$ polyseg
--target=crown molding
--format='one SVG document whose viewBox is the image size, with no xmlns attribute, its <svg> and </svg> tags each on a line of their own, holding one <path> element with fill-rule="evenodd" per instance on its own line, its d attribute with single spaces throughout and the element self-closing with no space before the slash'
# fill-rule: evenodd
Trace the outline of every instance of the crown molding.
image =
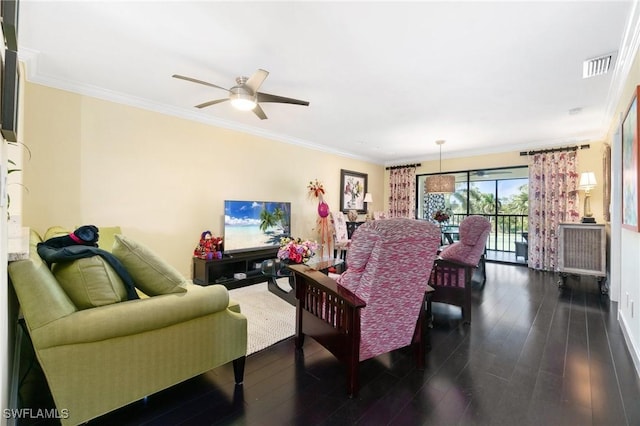
<svg viewBox="0 0 640 426">
<path fill-rule="evenodd" d="M 593 143 L 600 141 L 604 141 L 604 137 L 586 137 L 580 139 L 574 138 L 569 139 L 565 138 L 551 139 L 543 141 L 532 141 L 524 143 L 489 147 L 483 146 L 476 149 L 455 150 L 443 151 L 442 156 L 443 159 L 463 158 L 494 154 L 515 153 L 519 155 L 519 152 L 524 151 L 552 148 L 560 146 L 569 146 Z M 385 162 L 385 167 L 390 167 L 407 163 L 413 163 L 423 161 L 432 161 L 440 159 L 440 154 L 437 152 L 433 154 L 423 156 L 418 161 L 417 156 L 409 158 L 398 159 L 391 161 Z"/>
<path fill-rule="evenodd" d="M 28 82 L 112 102 L 189 120 L 212 126 L 236 131 L 310 149 L 344 157 L 382 165 L 382 161 L 372 158 L 358 155 L 317 144 L 306 140 L 268 131 L 255 127 L 202 114 L 191 109 L 181 108 L 159 103 L 122 93 L 108 90 L 100 87 L 49 77 L 38 72 L 38 57 L 40 53 L 34 49 L 23 48 L 19 49 L 19 60 L 24 63 L 26 74 L 25 78 Z"/>
<path fill-rule="evenodd" d="M 631 4 L 631 9 L 618 53 L 617 62 L 614 68 L 607 99 L 607 106 L 605 112 L 603 125 L 608 131 L 610 128 L 610 123 L 615 120 L 616 108 L 622 97 L 625 84 L 630 74 L 633 63 L 640 47 L 640 8 L 638 0 L 634 0 Z M 603 138 L 607 137 L 605 132 Z"/>
</svg>

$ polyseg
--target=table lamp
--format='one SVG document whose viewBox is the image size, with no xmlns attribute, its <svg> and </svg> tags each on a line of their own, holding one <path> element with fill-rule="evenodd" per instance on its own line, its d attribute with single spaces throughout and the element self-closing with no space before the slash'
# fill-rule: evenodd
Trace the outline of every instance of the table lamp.
<svg viewBox="0 0 640 426">
<path fill-rule="evenodd" d="M 368 210 L 369 204 L 369 203 L 373 202 L 372 194 L 370 193 L 366 193 L 364 197 L 364 198 L 363 202 L 366 203 L 366 209 L 365 207 L 366 213 L 366 217 L 368 221 L 370 219 Z"/>
<path fill-rule="evenodd" d="M 584 215 L 581 221 L 583 223 L 596 223 L 595 219 L 591 210 L 590 203 L 590 190 L 594 188 L 597 184 L 594 172 L 585 172 L 581 174 L 578 189 L 585 191 L 584 208 Z"/>
</svg>

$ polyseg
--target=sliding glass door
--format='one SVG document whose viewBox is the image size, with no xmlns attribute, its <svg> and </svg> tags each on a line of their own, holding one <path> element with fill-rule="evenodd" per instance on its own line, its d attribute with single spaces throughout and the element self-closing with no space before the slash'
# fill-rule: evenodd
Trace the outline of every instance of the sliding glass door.
<svg viewBox="0 0 640 426">
<path fill-rule="evenodd" d="M 474 170 L 450 173 L 455 176 L 456 184 L 455 192 L 451 194 L 431 194 L 425 193 L 425 179 L 427 175 L 417 175 L 418 196 L 416 210 L 416 217 L 420 219 L 435 221 L 433 217 L 436 211 L 443 210 L 447 212 L 450 217 L 446 225 L 456 225 L 469 215 L 482 215 L 488 218 L 492 223 L 492 233 L 487 249 L 511 252 L 515 251 L 515 241 L 523 241 L 523 232 L 528 232 L 528 168 L 524 166 L 509 168 Z"/>
</svg>

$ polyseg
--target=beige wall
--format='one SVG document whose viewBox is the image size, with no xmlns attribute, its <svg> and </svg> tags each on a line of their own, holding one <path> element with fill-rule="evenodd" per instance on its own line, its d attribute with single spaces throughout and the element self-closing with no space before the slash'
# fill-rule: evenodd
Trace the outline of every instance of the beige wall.
<svg viewBox="0 0 640 426">
<path fill-rule="evenodd" d="M 24 183 L 29 189 L 23 200 L 23 224 L 43 233 L 51 224 L 72 227 L 83 224 L 120 225 L 124 233 L 149 246 L 181 271 L 186 277 L 191 277 L 191 256 L 201 232 L 207 228 L 217 235 L 222 235 L 224 199 L 248 199 L 286 201 L 292 202 L 292 235 L 314 239 L 317 201 L 307 198 L 306 185 L 315 178 L 324 183 L 327 193 L 325 199 L 333 210 L 339 207 L 340 168 L 368 174 L 369 191 L 375 195 L 371 210 L 381 206 L 384 166 L 330 154 L 268 139 L 33 84 L 25 84 L 25 142 L 32 150 L 32 159 L 25 164 Z"/>
<path fill-rule="evenodd" d="M 190 255 L 200 233 L 209 228 L 216 234 L 222 234 L 223 199 L 257 199 L 291 201 L 293 211 L 292 234 L 314 238 L 315 203 L 306 196 L 306 184 L 312 179 L 321 179 L 327 190 L 326 200 L 334 210 L 339 204 L 340 168 L 367 173 L 374 200 L 369 207 L 370 211 L 387 210 L 388 176 L 383 166 L 330 154 L 264 138 L 33 84 L 27 83 L 25 89 L 25 123 L 24 140 L 32 152 L 32 158 L 24 164 L 23 181 L 29 192 L 23 195 L 23 224 L 41 232 L 56 224 L 72 227 L 82 224 L 120 225 L 127 234 L 149 245 L 186 275 L 190 276 Z M 528 161 L 517 151 L 472 157 L 442 158 L 442 172 L 523 165 Z M 601 183 L 603 143 L 591 143 L 591 149 L 579 151 L 579 171 L 593 170 Z M 592 209 L 597 220 L 602 221 L 602 185 L 592 192 Z M 417 174 L 437 172 L 439 160 L 422 160 Z"/>
</svg>

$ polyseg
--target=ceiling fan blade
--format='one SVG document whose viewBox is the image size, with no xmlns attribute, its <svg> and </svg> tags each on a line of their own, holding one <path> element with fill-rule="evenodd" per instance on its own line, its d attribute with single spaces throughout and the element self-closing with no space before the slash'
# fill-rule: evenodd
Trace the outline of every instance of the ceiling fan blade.
<svg viewBox="0 0 640 426">
<path fill-rule="evenodd" d="M 220 89 L 228 92 L 229 90 L 227 89 L 214 84 L 210 83 L 204 81 L 189 77 L 176 74 L 175 74 L 171 77 L 184 80 L 196 83 L 205 85 L 211 87 Z"/>
<path fill-rule="evenodd" d="M 300 105 L 306 106 L 310 105 L 308 101 L 304 101 L 291 98 L 274 95 L 258 92 L 257 97 L 258 102 L 265 102 L 284 103 Z"/>
<path fill-rule="evenodd" d="M 245 85 L 251 89 L 255 94 L 259 89 L 269 74 L 267 70 L 259 69 L 246 81 Z"/>
<path fill-rule="evenodd" d="M 267 117 L 263 110 L 260 106 L 261 105 L 257 104 L 253 111 L 261 120 L 267 119 Z"/>
<path fill-rule="evenodd" d="M 195 106 L 197 108 L 203 108 L 219 103 L 224 102 L 230 100 L 227 98 L 222 98 L 224 99 L 219 99 L 206 102 L 203 103 Z"/>
</svg>

